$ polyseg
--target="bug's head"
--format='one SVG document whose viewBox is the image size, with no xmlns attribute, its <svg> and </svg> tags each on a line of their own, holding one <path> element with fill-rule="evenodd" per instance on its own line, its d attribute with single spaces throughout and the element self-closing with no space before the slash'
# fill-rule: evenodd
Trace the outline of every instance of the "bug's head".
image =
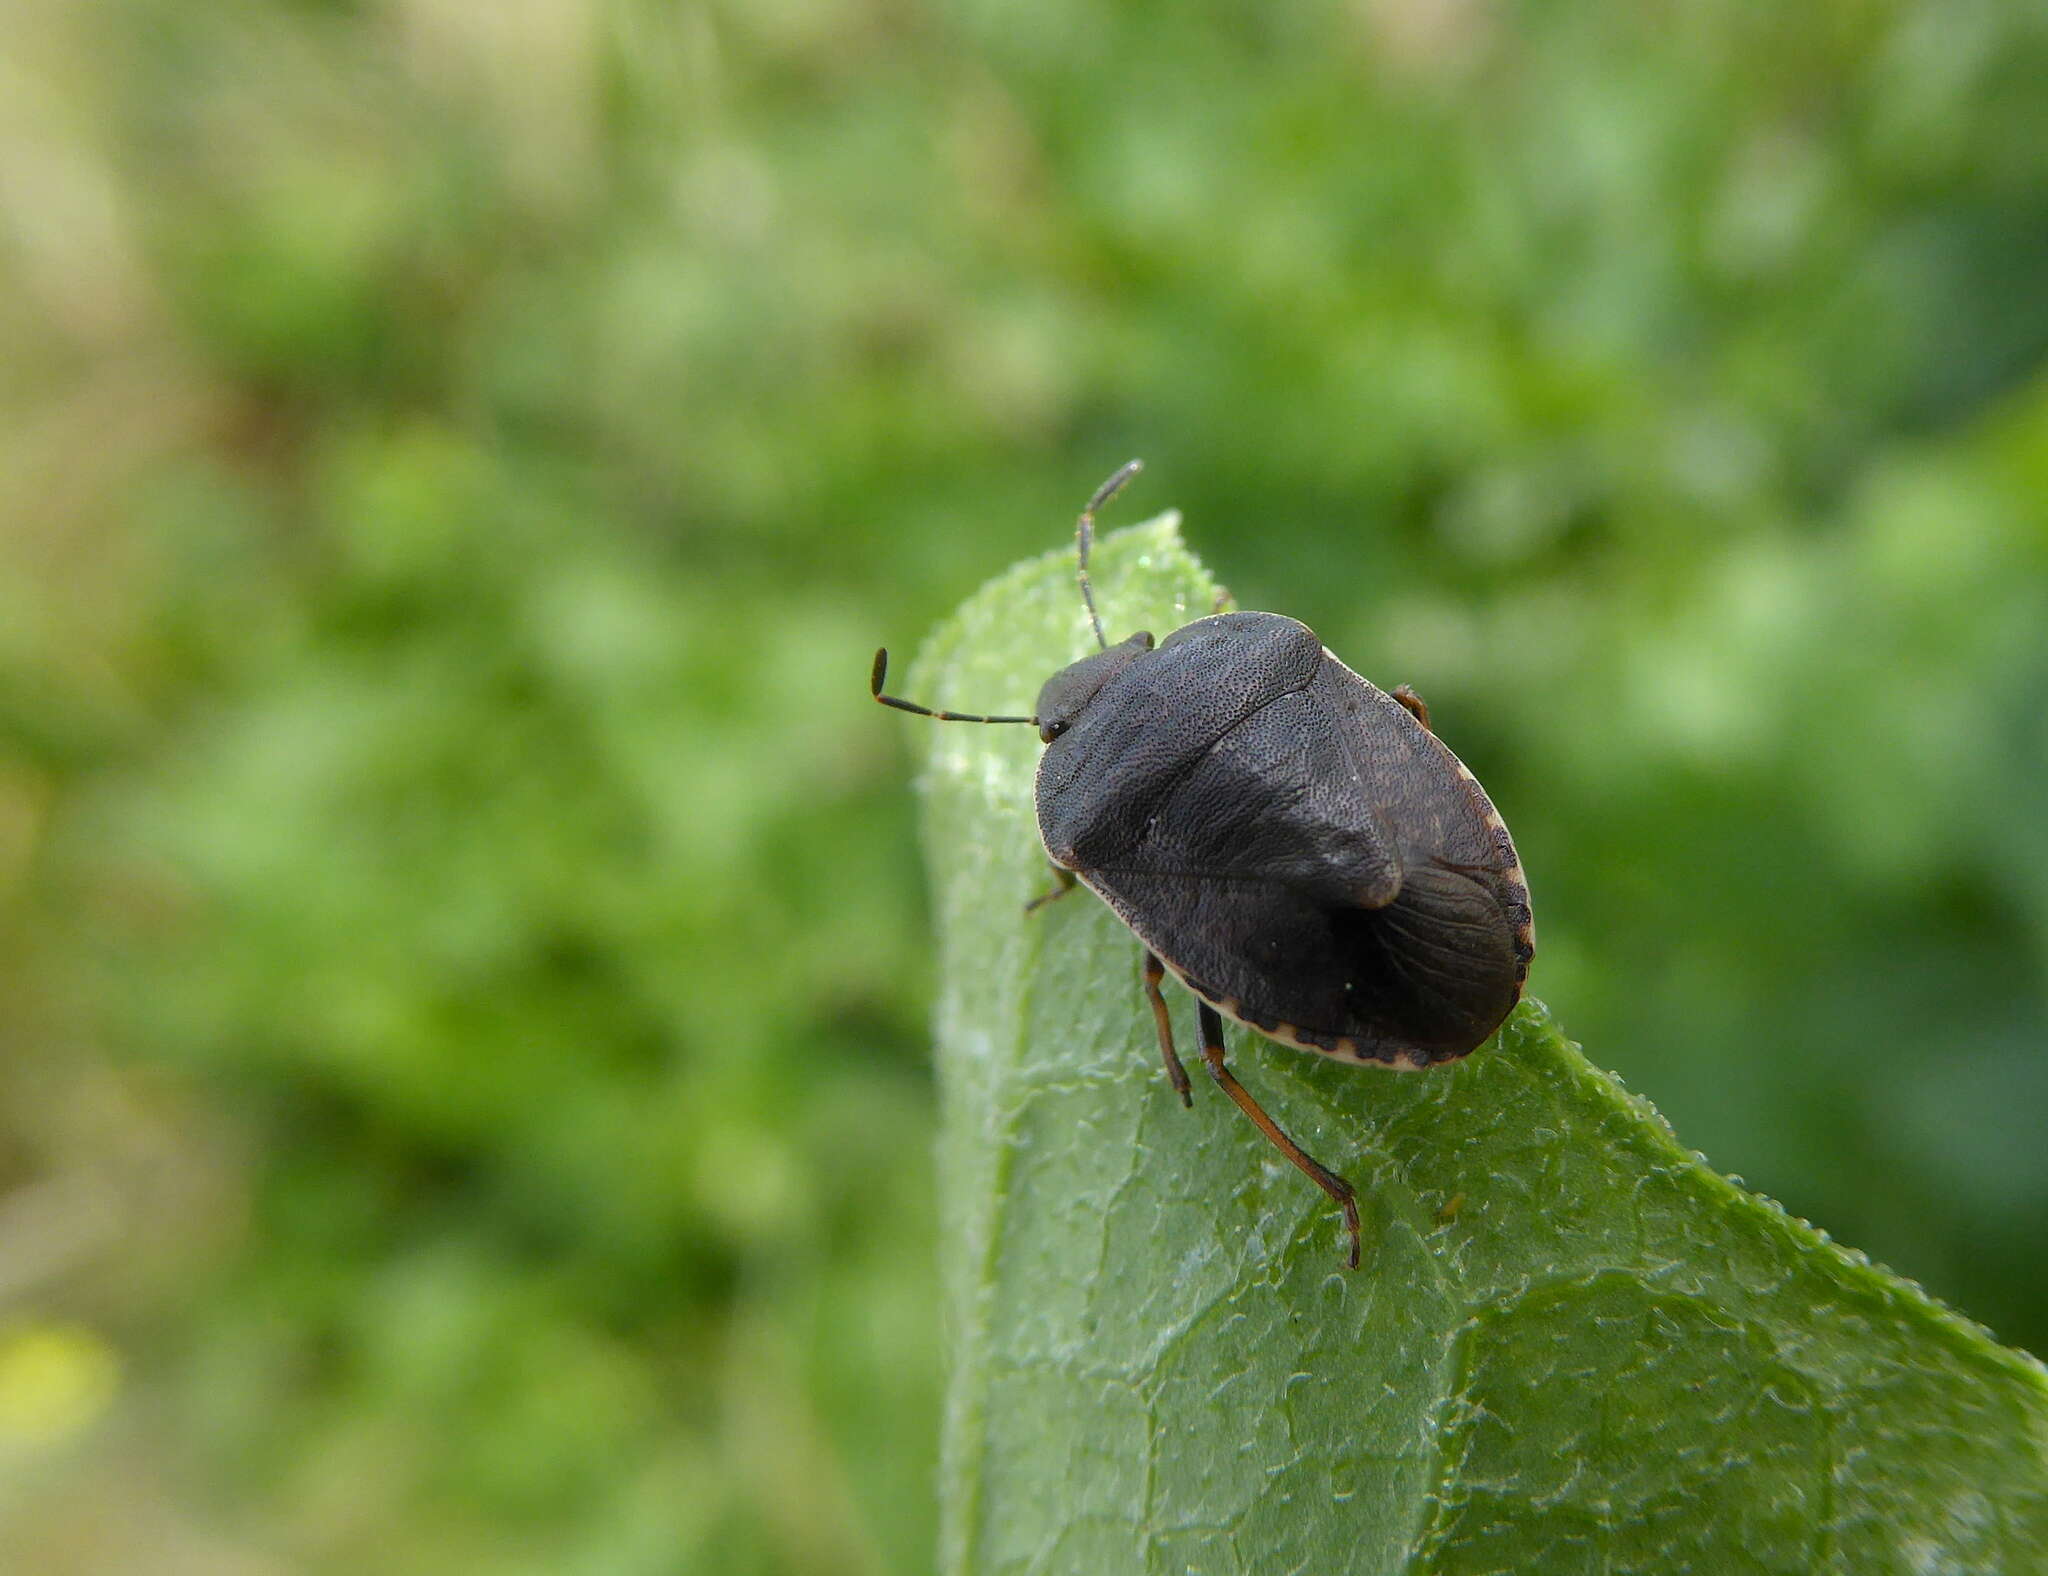
<svg viewBox="0 0 2048 1576">
<path fill-rule="evenodd" d="M 1046 680 L 1033 709 L 1042 740 L 1048 744 L 1065 732 L 1096 698 L 1100 691 L 1137 657 L 1153 649 L 1153 636 L 1142 630 L 1122 642 L 1065 667 Z"/>
</svg>

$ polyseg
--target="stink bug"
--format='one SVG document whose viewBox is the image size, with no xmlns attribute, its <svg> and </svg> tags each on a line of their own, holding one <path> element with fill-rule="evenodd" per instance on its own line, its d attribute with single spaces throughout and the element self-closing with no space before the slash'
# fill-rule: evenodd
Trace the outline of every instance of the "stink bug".
<svg viewBox="0 0 2048 1576">
<path fill-rule="evenodd" d="M 1096 514 L 1141 467 L 1132 460 L 1099 488 L 1078 519 L 1078 581 L 1100 650 L 1050 677 L 1029 718 L 936 711 L 884 693 L 887 651 L 875 653 L 870 692 L 880 704 L 943 721 L 1034 724 L 1046 746 L 1036 776 L 1037 827 L 1059 883 L 1026 911 L 1083 883 L 1104 900 L 1144 945 L 1142 973 L 1168 1078 L 1185 1106 L 1193 1101 L 1160 985 L 1168 970 L 1196 996 L 1204 1062 L 1215 1081 L 1278 1149 L 1341 1206 L 1349 1238 L 1348 1266 L 1359 1264 L 1360 1225 L 1353 1187 L 1296 1145 L 1226 1067 L 1221 1014 L 1280 1042 L 1350 1062 L 1416 1070 L 1463 1057 L 1490 1038 L 1519 999 L 1534 949 L 1529 890 L 1508 830 L 1476 779 L 1432 733 L 1428 709 L 1406 685 L 1384 693 L 1343 664 L 1301 623 L 1272 613 L 1222 612 L 1186 624 L 1157 645 L 1144 630 L 1111 647 L 1096 609 L 1087 567 Z"/>
</svg>

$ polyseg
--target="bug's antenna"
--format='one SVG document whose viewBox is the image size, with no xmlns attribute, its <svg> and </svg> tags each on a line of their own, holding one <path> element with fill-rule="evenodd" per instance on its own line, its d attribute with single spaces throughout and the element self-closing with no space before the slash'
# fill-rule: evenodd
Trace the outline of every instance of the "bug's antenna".
<svg viewBox="0 0 2048 1576">
<path fill-rule="evenodd" d="M 958 721 L 982 723 L 1002 723 L 1037 724 L 1037 718 L 1028 716 L 1003 716 L 964 714 L 928 708 L 903 699 L 883 694 L 882 687 L 885 681 L 888 655 L 885 647 L 876 651 L 871 674 L 871 695 L 880 704 L 911 713 L 943 721 Z"/>
<path fill-rule="evenodd" d="M 1144 466 L 1140 459 L 1132 459 L 1120 468 L 1097 489 L 1080 515 L 1077 529 L 1078 543 L 1078 575 L 1080 587 L 1099 646 L 1106 650 L 1108 646 L 1094 600 L 1088 570 L 1088 561 L 1096 512 L 1105 506 Z"/>
</svg>

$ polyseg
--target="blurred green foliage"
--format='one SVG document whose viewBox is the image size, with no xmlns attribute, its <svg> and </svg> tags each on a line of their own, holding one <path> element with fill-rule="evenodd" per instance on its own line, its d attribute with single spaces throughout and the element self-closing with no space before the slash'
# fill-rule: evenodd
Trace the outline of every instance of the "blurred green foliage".
<svg viewBox="0 0 2048 1576">
<path fill-rule="evenodd" d="M 937 1384 L 925 925 L 900 736 L 859 693 L 874 643 L 909 643 L 983 577 L 1060 539 L 1086 489 L 1131 452 L 1151 463 L 1132 514 L 1169 504 L 1241 602 L 1300 615 L 1369 677 L 1414 683 L 1514 824 L 1540 909 L 1536 991 L 1711 1157 L 2038 1351 L 2048 1329 L 2048 94 L 2048 24 L 2036 8 L 1873 0 L 1788 8 L 1492 5 L 1480 0 L 1151 5 L 389 0 L 3 0 L 0 133 L 0 1287 L 0 1564 L 39 1571 L 872 1572 L 928 1563 Z"/>
</svg>

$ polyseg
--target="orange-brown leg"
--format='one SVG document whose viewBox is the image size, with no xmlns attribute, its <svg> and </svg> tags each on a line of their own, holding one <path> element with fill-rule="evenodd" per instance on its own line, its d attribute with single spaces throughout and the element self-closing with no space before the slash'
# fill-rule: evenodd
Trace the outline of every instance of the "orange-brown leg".
<svg viewBox="0 0 2048 1576">
<path fill-rule="evenodd" d="M 1073 871 L 1054 864 L 1052 868 L 1055 878 L 1055 886 L 1029 901 L 1024 905 L 1024 911 L 1027 915 L 1065 895 L 1075 887 L 1077 879 Z"/>
<path fill-rule="evenodd" d="M 1164 975 L 1163 966 L 1156 955 L 1147 950 L 1143 959 L 1144 984 L 1155 1020 L 1161 1053 L 1169 1080 L 1185 1107 L 1192 1107 L 1191 1083 L 1174 1045 L 1169 1013 L 1160 988 Z"/>
<path fill-rule="evenodd" d="M 1433 732 L 1429 710 L 1426 704 L 1410 685 L 1402 684 L 1391 691 L 1391 696 L 1414 716 L 1426 732 Z"/>
<path fill-rule="evenodd" d="M 1349 1237 L 1347 1268 L 1357 1269 L 1360 1259 L 1360 1218 L 1352 1185 L 1306 1153 L 1271 1118 L 1225 1066 L 1222 1019 L 1206 1002 L 1199 1002 L 1198 1009 L 1205 1063 L 1214 1080 L 1277 1148 L 1342 1208 Z"/>
</svg>

